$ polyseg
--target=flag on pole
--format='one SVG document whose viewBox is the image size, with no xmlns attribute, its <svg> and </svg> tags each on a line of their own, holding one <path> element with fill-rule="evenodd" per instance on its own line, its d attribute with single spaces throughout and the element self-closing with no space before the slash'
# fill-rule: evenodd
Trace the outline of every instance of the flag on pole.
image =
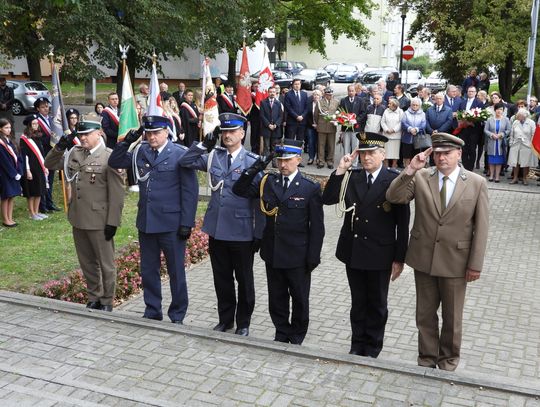
<svg viewBox="0 0 540 407">
<path fill-rule="evenodd" d="M 215 128 L 220 125 L 218 107 L 216 97 L 216 91 L 212 79 L 209 66 L 209 59 L 205 58 L 203 62 L 203 73 L 202 77 L 203 81 L 202 87 L 204 98 L 203 121 L 203 134 L 205 135 L 213 132 Z"/>
<path fill-rule="evenodd" d="M 153 63 L 152 68 L 149 91 L 148 107 L 146 115 L 153 115 L 164 116 L 164 112 L 162 107 L 162 103 L 160 93 L 159 84 L 157 76 L 156 65 L 157 64 Z"/>
<path fill-rule="evenodd" d="M 118 142 L 123 141 L 127 133 L 131 130 L 138 129 L 140 126 L 136 109 L 135 100 L 131 83 L 128 69 L 126 64 L 123 81 L 120 114 L 119 121 Z"/>
<path fill-rule="evenodd" d="M 532 139 L 531 144 L 533 151 L 537 156 L 539 159 L 540 157 L 540 125 L 537 125 Z"/>
<path fill-rule="evenodd" d="M 253 103 L 251 95 L 251 81 L 248 61 L 246 48 L 244 43 L 242 54 L 242 58 L 239 76 L 239 85 L 237 89 L 237 97 L 236 101 L 242 113 L 247 116 L 251 110 Z"/>
<path fill-rule="evenodd" d="M 260 108 L 261 101 L 268 97 L 268 89 L 274 85 L 274 79 L 272 73 L 270 69 L 270 65 L 266 45 L 264 47 L 264 51 L 262 69 L 260 70 L 259 79 L 258 81 L 259 85 L 255 97 L 255 104 Z"/>
<path fill-rule="evenodd" d="M 69 129 L 64 107 L 59 79 L 56 64 L 53 64 L 52 75 L 51 108 L 52 119 L 51 124 L 51 129 L 53 133 L 51 137 L 51 144 L 56 144 L 62 135 L 69 133 Z"/>
</svg>

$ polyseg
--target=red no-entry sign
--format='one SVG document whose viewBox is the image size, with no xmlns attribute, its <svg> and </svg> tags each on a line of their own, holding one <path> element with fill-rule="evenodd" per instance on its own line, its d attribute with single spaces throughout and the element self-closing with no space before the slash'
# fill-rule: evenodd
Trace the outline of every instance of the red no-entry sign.
<svg viewBox="0 0 540 407">
<path fill-rule="evenodd" d="M 408 60 L 412 59 L 414 56 L 414 48 L 410 45 L 404 45 L 402 51 L 403 55 L 403 59 Z"/>
</svg>

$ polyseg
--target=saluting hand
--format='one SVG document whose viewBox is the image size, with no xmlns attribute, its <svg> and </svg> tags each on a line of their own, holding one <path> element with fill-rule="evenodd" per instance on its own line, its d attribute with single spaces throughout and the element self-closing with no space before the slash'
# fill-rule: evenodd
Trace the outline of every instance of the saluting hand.
<svg viewBox="0 0 540 407">
<path fill-rule="evenodd" d="M 433 150 L 432 146 L 424 151 L 419 153 L 413 157 L 406 170 L 406 174 L 412 175 L 417 171 L 425 167 Z"/>
<path fill-rule="evenodd" d="M 360 150 L 355 150 L 350 154 L 345 155 L 341 158 L 340 162 L 336 171 L 336 175 L 343 175 L 352 165 L 354 161 L 358 156 L 359 152 L 358 151 Z"/>
</svg>

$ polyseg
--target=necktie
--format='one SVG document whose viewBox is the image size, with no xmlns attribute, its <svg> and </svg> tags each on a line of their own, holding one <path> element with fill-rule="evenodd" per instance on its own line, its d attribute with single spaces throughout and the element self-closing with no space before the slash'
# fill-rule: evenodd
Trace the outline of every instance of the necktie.
<svg viewBox="0 0 540 407">
<path fill-rule="evenodd" d="M 156 148 L 154 151 L 153 149 L 154 155 L 154 160 L 156 160 L 158 156 L 159 152 Z"/>
<path fill-rule="evenodd" d="M 227 163 L 227 168 L 230 169 L 232 162 L 232 154 L 228 154 Z"/>
<path fill-rule="evenodd" d="M 373 183 L 373 175 L 371 174 L 369 174 L 368 177 L 367 185 L 368 189 L 368 191 L 371 187 Z"/>
<path fill-rule="evenodd" d="M 443 183 L 440 192 L 440 198 L 442 211 L 444 212 L 446 208 L 446 182 L 448 179 L 448 177 L 447 176 L 443 176 Z"/>
<path fill-rule="evenodd" d="M 270 99 L 270 107 L 272 110 L 273 104 L 273 99 Z"/>
<path fill-rule="evenodd" d="M 450 98 L 450 105 L 452 108 L 454 101 L 454 99 L 452 98 Z"/>
<path fill-rule="evenodd" d="M 353 100 L 355 99 L 351 98 L 349 99 L 351 104 L 355 101 Z"/>
<path fill-rule="evenodd" d="M 301 101 L 300 94 L 301 93 L 297 91 L 296 94 L 299 101 Z"/>
<path fill-rule="evenodd" d="M 284 177 L 283 180 L 283 193 L 285 193 L 288 187 L 289 179 L 288 177 Z"/>
</svg>

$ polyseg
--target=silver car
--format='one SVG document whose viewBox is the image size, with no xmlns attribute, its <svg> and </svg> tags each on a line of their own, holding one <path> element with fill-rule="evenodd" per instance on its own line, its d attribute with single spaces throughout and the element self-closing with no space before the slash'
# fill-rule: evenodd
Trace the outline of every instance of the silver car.
<svg viewBox="0 0 540 407">
<path fill-rule="evenodd" d="M 12 113 L 15 115 L 19 115 L 23 114 L 27 111 L 35 111 L 34 106 L 35 100 L 40 97 L 46 97 L 50 102 L 51 98 L 50 92 L 42 82 L 33 81 L 6 80 L 7 86 L 12 88 L 14 92 L 14 101 L 12 105 Z"/>
</svg>

